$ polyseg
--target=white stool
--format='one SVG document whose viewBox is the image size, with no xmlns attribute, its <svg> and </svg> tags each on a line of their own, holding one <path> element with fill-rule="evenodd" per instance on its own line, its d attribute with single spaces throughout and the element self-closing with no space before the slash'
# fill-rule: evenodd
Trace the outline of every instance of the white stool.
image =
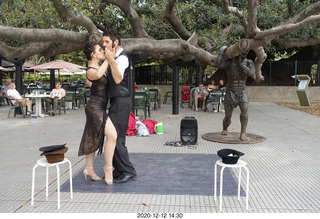
<svg viewBox="0 0 320 219">
<path fill-rule="evenodd" d="M 219 160 L 215 163 L 215 167 L 214 186 L 214 200 L 216 201 L 217 180 L 217 167 L 218 165 L 222 167 L 221 169 L 220 176 L 220 212 L 222 209 L 222 200 L 223 182 L 223 172 L 225 168 L 225 167 L 234 168 L 239 168 L 238 190 L 238 200 L 240 200 L 240 191 L 241 175 L 241 171 L 242 167 L 247 171 L 247 175 L 246 192 L 246 210 L 248 210 L 248 205 L 249 187 L 249 171 L 247 167 L 246 166 L 246 162 L 242 160 L 237 160 L 239 161 L 235 164 L 226 164 L 221 161 L 223 160 Z"/>
<path fill-rule="evenodd" d="M 51 167 L 56 166 L 57 172 L 57 195 L 58 205 L 58 209 L 60 209 L 60 172 L 59 165 L 68 162 L 69 164 L 70 185 L 70 198 L 73 199 L 72 179 L 72 171 L 71 162 L 66 158 L 64 158 L 64 160 L 60 162 L 54 163 L 48 163 L 46 158 L 42 158 L 37 161 L 37 164 L 33 167 L 32 182 L 32 186 L 31 205 L 35 204 L 34 203 L 34 193 L 35 175 L 35 171 L 38 166 L 41 166 L 46 167 L 46 196 L 48 199 L 48 183 L 49 167 Z"/>
</svg>

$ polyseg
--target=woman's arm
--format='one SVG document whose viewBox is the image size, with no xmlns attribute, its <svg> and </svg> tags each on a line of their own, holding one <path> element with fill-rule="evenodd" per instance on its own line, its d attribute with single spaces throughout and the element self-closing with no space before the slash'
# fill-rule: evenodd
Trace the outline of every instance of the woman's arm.
<svg viewBox="0 0 320 219">
<path fill-rule="evenodd" d="M 105 59 L 101 66 L 97 69 L 91 68 L 88 70 L 87 71 L 87 77 L 88 79 L 94 81 L 92 80 L 97 80 L 103 76 L 107 70 L 109 63 L 107 59 Z"/>
</svg>

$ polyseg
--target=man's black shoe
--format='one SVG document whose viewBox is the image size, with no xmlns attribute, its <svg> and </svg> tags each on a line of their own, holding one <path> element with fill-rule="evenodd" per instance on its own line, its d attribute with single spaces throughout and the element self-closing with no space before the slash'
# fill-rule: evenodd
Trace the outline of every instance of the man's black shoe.
<svg viewBox="0 0 320 219">
<path fill-rule="evenodd" d="M 125 174 L 120 175 L 122 176 L 113 179 L 113 182 L 116 183 L 121 183 L 129 181 L 134 180 L 134 179 L 136 176 L 137 175 Z"/>
<path fill-rule="evenodd" d="M 113 170 L 113 178 L 117 178 L 121 176 L 122 174 L 122 173 L 116 170 Z"/>
</svg>

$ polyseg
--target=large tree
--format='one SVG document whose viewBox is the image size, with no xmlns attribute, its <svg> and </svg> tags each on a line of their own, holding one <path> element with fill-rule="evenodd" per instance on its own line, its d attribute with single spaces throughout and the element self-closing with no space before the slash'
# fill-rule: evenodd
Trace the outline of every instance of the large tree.
<svg viewBox="0 0 320 219">
<path fill-rule="evenodd" d="M 319 44 L 320 2 L 313 0 L 195 0 L 186 1 L 168 0 L 151 1 L 141 0 L 132 1 L 128 0 L 86 0 L 82 1 L 72 0 L 41 0 L 37 1 L 17 0 L 2 0 L 0 28 L 0 54 L 9 60 L 16 58 L 24 59 L 36 54 L 40 54 L 46 57 L 69 53 L 83 48 L 85 42 L 92 38 L 101 42 L 103 29 L 113 27 L 120 29 L 124 36 L 123 47 L 127 53 L 142 51 L 150 56 L 160 60 L 174 60 L 193 61 L 202 66 L 214 65 L 218 50 L 223 45 L 229 46 L 226 52 L 228 58 L 234 57 L 246 50 L 253 50 L 256 56 L 255 61 L 256 68 L 255 81 L 263 80 L 260 67 L 267 57 L 266 51 L 276 52 L 275 47 L 283 51 L 292 51 L 296 48 Z"/>
</svg>

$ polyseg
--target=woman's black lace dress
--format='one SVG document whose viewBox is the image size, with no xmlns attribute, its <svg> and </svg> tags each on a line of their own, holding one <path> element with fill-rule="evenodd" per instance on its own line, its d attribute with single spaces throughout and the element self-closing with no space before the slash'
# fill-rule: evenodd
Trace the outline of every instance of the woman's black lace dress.
<svg viewBox="0 0 320 219">
<path fill-rule="evenodd" d="M 108 99 L 107 98 L 107 76 L 103 75 L 100 79 L 92 81 L 90 80 L 92 82 L 90 99 L 87 104 L 85 109 L 86 117 L 86 122 L 83 134 L 78 153 L 78 156 L 86 155 L 94 152 L 99 149 L 98 155 L 102 153 L 104 141 L 104 137 L 105 125 L 107 117 L 106 108 Z"/>
</svg>

